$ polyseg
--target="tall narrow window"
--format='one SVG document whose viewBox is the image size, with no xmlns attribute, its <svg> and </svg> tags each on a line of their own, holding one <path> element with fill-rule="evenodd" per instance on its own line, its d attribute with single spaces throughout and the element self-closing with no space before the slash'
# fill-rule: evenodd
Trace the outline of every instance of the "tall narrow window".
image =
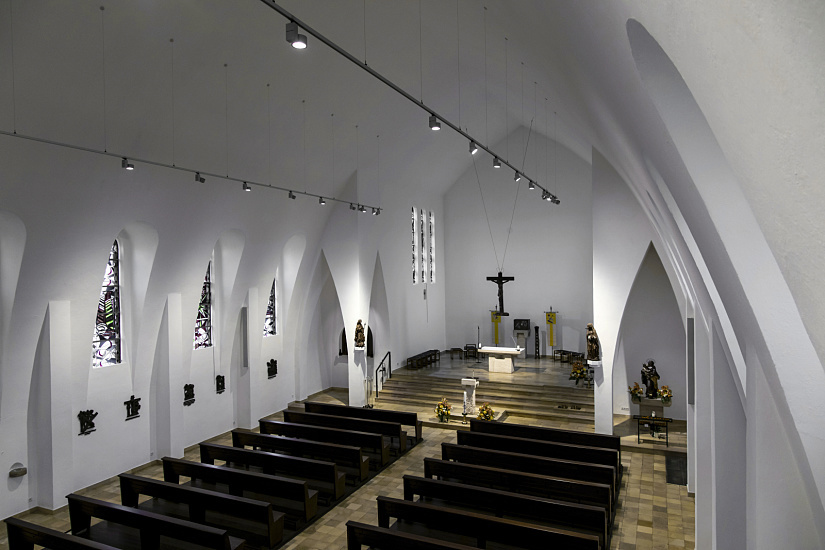
<svg viewBox="0 0 825 550">
<path fill-rule="evenodd" d="M 194 337 L 194 349 L 198 349 L 212 346 L 212 322 L 211 324 L 212 308 L 211 279 L 211 260 L 208 265 L 202 289 L 197 316 Z"/>
<path fill-rule="evenodd" d="M 95 330 L 93 338 L 93 355 L 92 366 L 95 368 L 111 366 L 121 362 L 121 321 L 119 291 L 119 249 L 117 241 L 114 241 L 105 270 L 97 312 Z"/>
<path fill-rule="evenodd" d="M 266 313 L 263 334 L 264 337 L 271 336 L 276 334 L 276 280 L 273 280 Z"/>
<path fill-rule="evenodd" d="M 430 210 L 428 219 L 429 223 L 428 227 L 429 241 L 429 247 L 428 251 L 429 259 L 429 283 L 435 283 L 435 222 L 434 213 Z"/>
<path fill-rule="evenodd" d="M 419 233 L 420 237 L 419 242 L 419 248 L 421 260 L 420 269 L 420 279 L 422 282 L 426 282 L 427 262 L 425 232 L 426 225 L 425 216 L 425 212 L 422 208 L 420 211 L 420 220 Z"/>
<path fill-rule="evenodd" d="M 417 212 L 415 206 L 412 209 L 411 225 L 412 245 L 412 281 L 415 285 L 418 281 L 418 261 L 417 246 L 416 246 L 418 237 L 417 234 Z"/>
</svg>

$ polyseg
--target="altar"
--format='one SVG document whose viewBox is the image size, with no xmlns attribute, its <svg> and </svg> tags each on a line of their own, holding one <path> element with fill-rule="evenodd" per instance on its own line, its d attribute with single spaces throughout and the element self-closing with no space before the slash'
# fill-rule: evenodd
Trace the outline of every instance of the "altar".
<svg viewBox="0 0 825 550">
<path fill-rule="evenodd" d="M 521 348 L 500 347 L 488 346 L 484 346 L 477 350 L 480 353 L 488 355 L 488 367 L 489 372 L 513 373 L 514 369 L 513 359 L 522 352 Z"/>
</svg>

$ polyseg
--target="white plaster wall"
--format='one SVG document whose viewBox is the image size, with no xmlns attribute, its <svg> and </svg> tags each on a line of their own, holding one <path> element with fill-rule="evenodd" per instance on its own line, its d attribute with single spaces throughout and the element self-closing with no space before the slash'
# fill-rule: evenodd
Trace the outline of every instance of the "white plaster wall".
<svg viewBox="0 0 825 550">
<path fill-rule="evenodd" d="M 585 325 L 592 320 L 592 262 L 591 165 L 563 146 L 546 142 L 543 136 L 532 133 L 526 164 L 529 168 L 540 159 L 544 163 L 546 151 L 558 155 L 554 179 L 540 182 L 563 199 L 559 206 L 540 200 L 540 190 L 528 190 L 525 178 L 515 184 L 511 169 L 492 169 L 492 162 L 486 155 L 476 159 L 481 191 L 472 163 L 445 195 L 445 221 L 444 225 L 446 265 L 440 278 L 447 281 L 447 347 L 459 347 L 476 342 L 477 327 L 480 326 L 482 345 L 493 345 L 493 332 L 490 310 L 498 309 L 497 286 L 485 278 L 496 275 L 503 261 L 503 276 L 514 276 L 515 280 L 504 284 L 504 306 L 509 315 L 499 325 L 500 345 L 512 346 L 513 318 L 530 318 L 531 328 L 537 324 L 542 332 L 546 331 L 544 312 L 551 308 L 558 312 L 556 329 L 558 349 L 584 350 Z M 526 143 L 527 129 L 520 128 L 510 136 L 515 155 L 516 143 Z M 533 349 L 532 332 L 527 347 Z"/>
</svg>

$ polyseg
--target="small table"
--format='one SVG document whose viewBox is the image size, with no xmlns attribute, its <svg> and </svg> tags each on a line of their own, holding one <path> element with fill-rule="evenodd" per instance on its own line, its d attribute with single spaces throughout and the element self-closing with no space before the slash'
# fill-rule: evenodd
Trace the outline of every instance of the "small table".
<svg viewBox="0 0 825 550">
<path fill-rule="evenodd" d="M 664 427 L 665 431 L 666 446 L 669 446 L 669 423 L 673 421 L 672 418 L 653 416 L 633 415 L 633 419 L 637 420 L 637 443 L 641 443 L 640 432 L 641 425 L 644 424 L 651 427 L 651 428 Z"/>
</svg>

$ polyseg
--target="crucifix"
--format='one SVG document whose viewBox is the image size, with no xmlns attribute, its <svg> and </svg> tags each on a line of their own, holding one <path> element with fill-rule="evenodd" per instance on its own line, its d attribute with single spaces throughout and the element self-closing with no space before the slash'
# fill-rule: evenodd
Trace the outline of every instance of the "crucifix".
<svg viewBox="0 0 825 550">
<path fill-rule="evenodd" d="M 498 314 L 501 316 L 509 316 L 509 313 L 505 312 L 504 311 L 503 290 L 503 286 L 506 282 L 513 281 L 515 277 L 506 277 L 502 276 L 502 272 L 500 270 L 497 277 L 487 277 L 486 280 L 494 282 L 498 285 L 498 293 L 499 307 Z"/>
</svg>

